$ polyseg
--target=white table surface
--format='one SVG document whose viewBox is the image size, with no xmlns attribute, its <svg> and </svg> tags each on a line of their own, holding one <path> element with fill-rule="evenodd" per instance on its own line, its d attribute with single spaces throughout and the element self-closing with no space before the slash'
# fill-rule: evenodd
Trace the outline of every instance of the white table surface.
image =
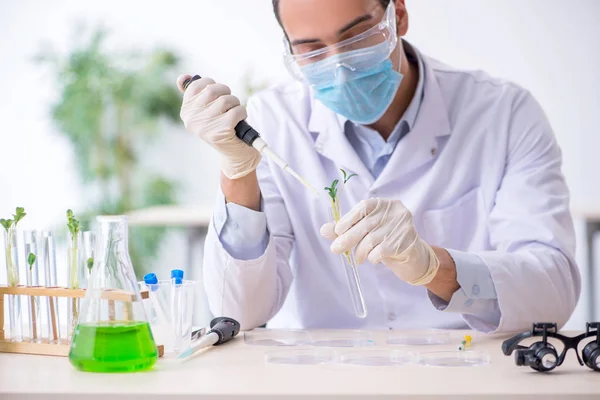
<svg viewBox="0 0 600 400">
<path fill-rule="evenodd" d="M 251 346 L 245 344 L 242 333 L 232 341 L 220 347 L 213 347 L 182 364 L 170 358 L 160 360 L 153 371 L 129 374 L 100 374 L 77 372 L 65 358 L 9 354 L 0 354 L 0 400 L 41 398 L 45 399 L 96 398 L 124 399 L 173 398 L 226 399 L 243 398 L 253 394 L 257 398 L 281 399 L 288 398 L 350 398 L 370 399 L 389 396 L 396 398 L 420 395 L 424 398 L 457 397 L 487 398 L 493 394 L 497 398 L 516 398 L 520 395 L 542 395 L 546 398 L 600 398 L 600 374 L 578 364 L 574 353 L 569 353 L 564 365 L 547 374 L 538 373 L 527 367 L 516 367 L 513 356 L 504 356 L 501 351 L 501 342 L 506 336 L 496 338 L 475 336 L 473 350 L 488 351 L 491 357 L 491 364 L 481 367 L 461 367 L 445 368 L 411 365 L 392 367 L 363 367 L 340 365 L 296 366 L 265 364 L 265 352 L 286 348 Z M 385 332 L 375 332 L 376 345 L 370 348 L 400 348 L 418 350 L 455 349 L 457 345 L 404 347 L 385 345 Z"/>
</svg>

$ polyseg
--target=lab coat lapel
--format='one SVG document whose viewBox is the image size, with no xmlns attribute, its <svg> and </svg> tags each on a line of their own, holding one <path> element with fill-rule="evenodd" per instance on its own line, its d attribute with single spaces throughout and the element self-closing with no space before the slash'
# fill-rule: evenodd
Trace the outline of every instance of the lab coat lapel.
<svg viewBox="0 0 600 400">
<path fill-rule="evenodd" d="M 438 142 L 436 138 L 450 134 L 451 130 L 447 111 L 442 94 L 435 75 L 426 57 L 419 55 L 423 59 L 425 75 L 424 94 L 413 128 L 405 137 L 400 140 L 391 156 L 389 161 L 373 185 L 373 189 L 377 189 L 412 172 L 426 163 L 434 159 L 438 151 Z"/>
<path fill-rule="evenodd" d="M 312 111 L 308 126 L 310 132 L 317 135 L 315 142 L 315 149 L 318 153 L 334 162 L 338 167 L 343 169 L 350 173 L 355 173 L 364 184 L 369 188 L 373 183 L 373 179 L 371 173 L 365 166 L 345 135 L 342 119 L 339 116 L 313 97 Z"/>
</svg>

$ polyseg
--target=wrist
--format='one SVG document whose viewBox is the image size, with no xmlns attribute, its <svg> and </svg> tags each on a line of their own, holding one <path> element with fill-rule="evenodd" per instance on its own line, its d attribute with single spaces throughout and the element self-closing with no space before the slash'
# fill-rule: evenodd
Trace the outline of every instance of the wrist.
<svg viewBox="0 0 600 400">
<path fill-rule="evenodd" d="M 261 205 L 261 195 L 257 177 L 256 171 L 252 171 L 252 172 L 240 178 L 234 179 L 228 178 L 223 172 L 221 175 L 220 186 L 227 203 L 234 203 L 255 211 L 260 211 Z"/>
<path fill-rule="evenodd" d="M 460 286 L 457 280 L 457 272 L 455 263 L 449 252 L 445 249 L 437 247 L 432 247 L 433 251 L 438 259 L 440 264 L 437 273 L 430 283 L 426 285 L 427 289 L 448 303 L 451 300 L 452 296 L 460 287 Z"/>
</svg>

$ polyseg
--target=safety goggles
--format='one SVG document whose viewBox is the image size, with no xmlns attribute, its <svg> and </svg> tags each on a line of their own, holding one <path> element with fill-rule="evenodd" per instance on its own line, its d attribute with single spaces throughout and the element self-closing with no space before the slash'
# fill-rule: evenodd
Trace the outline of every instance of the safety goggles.
<svg viewBox="0 0 600 400">
<path fill-rule="evenodd" d="M 382 62 L 389 57 L 395 48 L 398 40 L 396 26 L 396 19 L 394 1 L 391 0 L 381 21 L 364 32 L 331 46 L 304 53 L 294 52 L 287 38 L 284 38 L 284 62 L 291 75 L 297 80 L 306 81 L 303 69 L 317 63 L 325 70 L 331 71 L 331 77 L 322 76 L 326 79 L 334 79 L 336 67 L 342 65 L 353 72 L 360 72 L 372 67 L 374 63 Z M 338 55 L 338 57 L 331 56 Z"/>
</svg>

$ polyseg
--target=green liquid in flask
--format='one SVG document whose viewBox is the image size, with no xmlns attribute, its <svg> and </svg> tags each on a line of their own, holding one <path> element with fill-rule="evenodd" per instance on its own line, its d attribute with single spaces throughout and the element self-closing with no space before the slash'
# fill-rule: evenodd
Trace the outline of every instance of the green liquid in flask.
<svg viewBox="0 0 600 400">
<path fill-rule="evenodd" d="M 132 372 L 150 369 L 158 359 L 158 352 L 148 322 L 128 321 L 113 321 L 115 322 L 85 323 L 77 325 L 74 335 L 69 357 L 71 364 L 79 370 L 90 372 Z"/>
</svg>

